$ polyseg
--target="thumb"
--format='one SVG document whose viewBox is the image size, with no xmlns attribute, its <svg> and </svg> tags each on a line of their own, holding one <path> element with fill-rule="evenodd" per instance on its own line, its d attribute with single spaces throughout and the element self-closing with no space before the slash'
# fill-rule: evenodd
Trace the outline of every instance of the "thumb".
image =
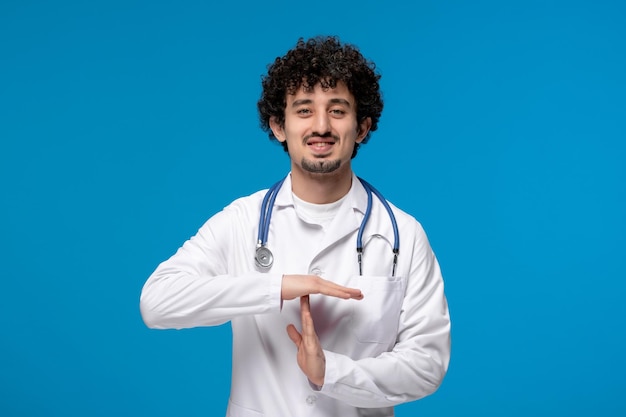
<svg viewBox="0 0 626 417">
<path fill-rule="evenodd" d="M 302 340 L 302 337 L 293 324 L 289 324 L 286 329 L 289 337 L 296 346 L 299 346 Z"/>
</svg>

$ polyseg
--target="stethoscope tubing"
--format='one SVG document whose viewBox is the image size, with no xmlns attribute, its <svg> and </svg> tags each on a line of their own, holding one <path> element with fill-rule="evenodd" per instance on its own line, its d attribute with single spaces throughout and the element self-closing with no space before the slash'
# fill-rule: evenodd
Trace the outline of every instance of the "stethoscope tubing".
<svg viewBox="0 0 626 417">
<path fill-rule="evenodd" d="M 276 197 L 285 179 L 285 177 L 272 186 L 265 195 L 262 203 L 260 217 L 258 235 L 258 240 L 257 244 L 261 246 L 266 246 L 269 232 L 269 227 L 271 215 Z"/>
<path fill-rule="evenodd" d="M 362 260 L 363 250 L 362 237 L 366 225 L 370 217 L 373 204 L 373 199 L 372 194 L 376 196 L 387 211 L 391 222 L 394 235 L 392 276 L 395 276 L 400 243 L 399 232 L 396 219 L 391 208 L 386 200 L 379 191 L 366 181 L 359 177 L 357 177 L 363 186 L 367 194 L 367 205 L 364 216 L 358 231 L 356 246 L 359 275 L 362 275 Z M 255 260 L 258 265 L 263 268 L 270 268 L 273 262 L 273 256 L 271 252 L 267 247 L 267 242 L 272 211 L 278 193 L 285 179 L 284 178 L 272 185 L 265 195 L 262 202 L 260 213 L 257 247 L 255 256 Z"/>
<path fill-rule="evenodd" d="M 381 193 L 364 179 L 357 177 L 366 190 L 368 197 L 368 203 L 364 218 L 359 229 L 359 233 L 357 235 L 357 252 L 359 267 L 359 274 L 362 275 L 362 253 L 363 249 L 362 242 L 362 235 L 366 224 L 370 216 L 372 204 L 372 193 L 377 197 L 387 211 L 391 222 L 394 235 L 394 241 L 393 250 L 394 257 L 393 261 L 392 276 L 395 276 L 397 264 L 397 259 L 399 252 L 400 241 L 399 236 L 399 230 L 397 224 L 397 222 L 392 210 L 387 201 Z"/>
</svg>

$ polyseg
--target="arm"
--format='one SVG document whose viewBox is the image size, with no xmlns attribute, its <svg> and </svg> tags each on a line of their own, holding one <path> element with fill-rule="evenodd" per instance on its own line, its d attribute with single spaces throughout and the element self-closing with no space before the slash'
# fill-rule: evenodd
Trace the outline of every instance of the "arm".
<svg viewBox="0 0 626 417">
<path fill-rule="evenodd" d="M 231 206 L 213 217 L 169 259 L 158 266 L 143 287 L 140 302 L 140 308 L 143 319 L 148 327 L 161 329 L 219 325 L 238 316 L 260 314 L 279 311 L 283 301 L 309 294 L 321 294 L 342 298 L 363 298 L 359 290 L 344 287 L 312 275 L 289 275 L 260 273 L 245 267 L 251 262 L 253 243 L 252 235 L 241 228 L 241 224 L 249 223 L 241 207 Z M 247 242 L 241 246 L 236 243 Z"/>
<path fill-rule="evenodd" d="M 429 246 L 422 229 L 418 227 L 417 236 L 413 250 L 407 288 L 404 298 L 396 344 L 392 350 L 376 357 L 353 360 L 348 356 L 324 350 L 322 360 L 314 360 L 317 354 L 314 346 L 306 349 L 307 343 L 301 343 L 302 349 L 298 347 L 298 359 L 308 351 L 309 363 L 316 363 L 318 367 L 307 370 L 301 365 L 303 371 L 313 383 L 321 385 L 315 378 L 320 374 L 320 367 L 324 367 L 321 393 L 345 402 L 353 406 L 366 408 L 387 407 L 418 399 L 428 395 L 435 391 L 441 383 L 447 369 L 450 351 L 449 331 L 450 327 L 448 311 L 443 289 L 443 283 L 437 261 Z M 301 337 L 309 342 L 308 346 L 318 338 L 315 334 L 307 337 L 303 329 Z M 290 336 L 297 346 L 300 340 L 291 329 Z M 306 314 L 302 318 L 304 330 Z"/>
<path fill-rule="evenodd" d="M 246 233 L 239 226 L 242 222 L 243 210 L 231 206 L 209 219 L 191 239 L 186 242 L 172 257 L 159 265 L 146 282 L 143 288 L 140 301 L 141 314 L 147 326 L 153 328 L 187 328 L 201 326 L 219 325 L 239 315 L 259 314 L 280 310 L 281 274 L 264 274 L 244 268 L 231 268 L 234 259 L 243 262 L 244 250 L 235 246 L 236 239 L 245 239 Z"/>
</svg>

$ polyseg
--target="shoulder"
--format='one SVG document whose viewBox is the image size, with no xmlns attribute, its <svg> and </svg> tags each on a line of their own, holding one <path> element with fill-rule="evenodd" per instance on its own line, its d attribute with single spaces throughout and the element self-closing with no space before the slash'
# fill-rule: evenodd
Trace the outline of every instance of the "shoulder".
<svg viewBox="0 0 626 417">
<path fill-rule="evenodd" d="M 240 211 L 253 210 L 257 211 L 260 206 L 263 199 L 268 190 L 264 189 L 265 190 L 260 190 L 252 194 L 238 198 L 233 201 L 224 208 L 224 210 Z"/>
<path fill-rule="evenodd" d="M 253 224 L 258 223 L 261 203 L 267 190 L 260 190 L 252 194 L 235 199 L 221 210 L 212 215 L 204 224 L 202 228 L 218 229 L 222 229 L 237 225 Z"/>
<path fill-rule="evenodd" d="M 260 209 L 262 202 L 267 190 L 260 190 L 247 196 L 239 197 L 223 208 L 223 210 L 217 214 L 230 218 L 231 220 L 245 222 L 258 222 L 260 214 Z"/>
<path fill-rule="evenodd" d="M 423 229 L 421 224 L 414 216 L 399 208 L 389 201 L 387 201 L 396 219 L 399 229 L 404 229 L 419 230 L 423 232 Z"/>
<path fill-rule="evenodd" d="M 414 216 L 399 208 L 392 203 L 387 201 L 395 216 L 403 248 L 412 247 L 416 250 L 422 251 L 423 250 L 430 251 L 430 242 L 422 224 Z"/>
</svg>

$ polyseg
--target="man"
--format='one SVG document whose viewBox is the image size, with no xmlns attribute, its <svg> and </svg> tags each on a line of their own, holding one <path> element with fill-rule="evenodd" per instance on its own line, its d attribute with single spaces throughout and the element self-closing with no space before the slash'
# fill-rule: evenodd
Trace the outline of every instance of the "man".
<svg viewBox="0 0 626 417">
<path fill-rule="evenodd" d="M 233 370 L 227 416 L 392 416 L 394 405 L 427 396 L 438 388 L 448 367 L 450 322 L 439 266 L 419 222 L 390 204 L 402 247 L 394 251 L 397 241 L 391 217 L 376 192 L 368 205 L 368 188 L 351 170 L 351 160 L 376 128 L 383 107 L 375 65 L 364 58 L 356 47 L 340 43 L 335 37 L 320 37 L 298 42 L 284 57 L 276 58 L 263 80 L 263 93 L 258 105 L 262 126 L 290 154 L 291 170 L 280 187 L 273 187 L 264 204 L 265 190 L 237 200 L 213 217 L 168 260 L 160 264 L 145 284 L 141 297 L 141 311 L 145 322 L 151 328 L 183 328 L 218 325 L 230 321 L 233 333 Z M 271 250 L 255 258 L 258 248 Z M 359 234 L 361 251 L 357 257 L 357 241 Z M 269 220 L 259 222 L 262 211 Z"/>
</svg>

